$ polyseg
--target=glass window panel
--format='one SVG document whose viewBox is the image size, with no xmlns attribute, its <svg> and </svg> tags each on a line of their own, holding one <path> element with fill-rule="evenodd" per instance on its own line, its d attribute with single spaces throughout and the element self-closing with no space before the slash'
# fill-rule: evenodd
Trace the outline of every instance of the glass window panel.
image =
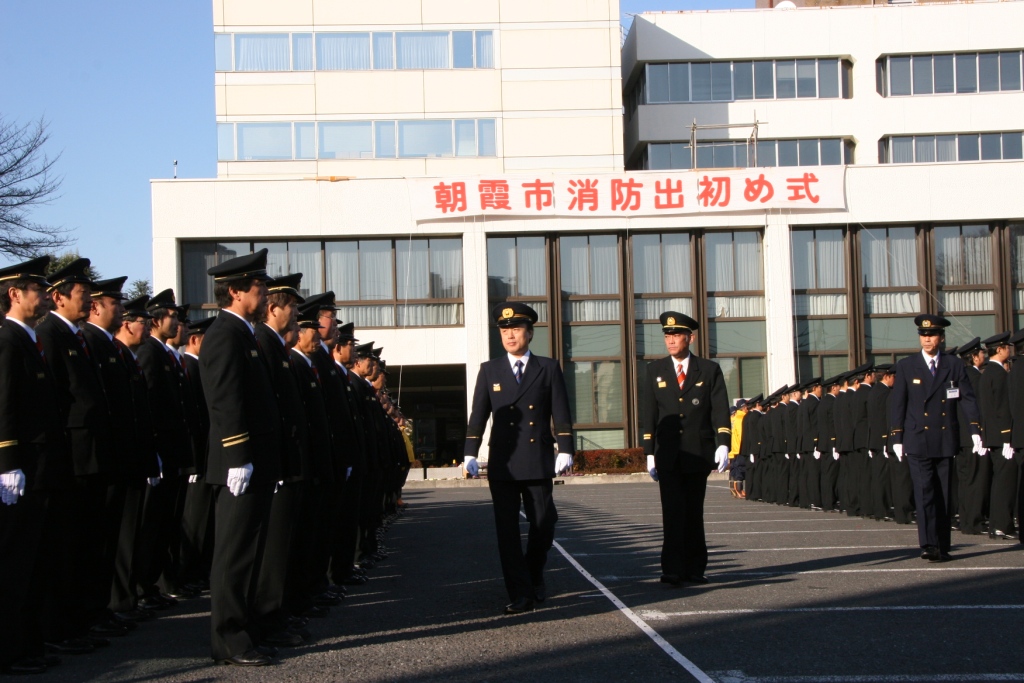
<svg viewBox="0 0 1024 683">
<path fill-rule="evenodd" d="M 754 291 L 763 289 L 763 261 L 761 251 L 761 236 L 759 232 L 751 231 L 733 232 L 736 260 L 741 265 L 736 274 L 736 283 L 738 291 Z"/>
<path fill-rule="evenodd" d="M 648 145 L 648 166 L 650 170 L 667 170 L 672 168 L 671 160 L 670 145 L 665 143 L 652 143 Z"/>
<path fill-rule="evenodd" d="M 574 295 L 583 295 L 590 294 L 590 281 L 588 244 L 586 236 L 562 236 L 559 245 L 563 294 Z"/>
<path fill-rule="evenodd" d="M 400 121 L 398 126 L 399 130 L 399 157 L 451 157 L 453 152 L 452 147 L 452 122 L 448 120 Z"/>
<path fill-rule="evenodd" d="M 754 396 L 759 393 L 763 393 L 767 382 L 766 363 L 765 358 L 738 358 L 740 370 L 740 381 L 739 394 L 730 398 L 749 398 Z"/>
<path fill-rule="evenodd" d="M 692 276 L 690 238 L 689 233 L 666 233 L 661 236 L 662 241 L 663 273 L 663 284 L 665 292 L 692 292 Z"/>
<path fill-rule="evenodd" d="M 428 240 L 420 239 L 418 240 L 396 240 L 395 246 L 396 252 L 397 298 L 401 300 L 412 299 L 425 299 L 430 297 L 430 284 Z"/>
<path fill-rule="evenodd" d="M 778 61 L 775 63 L 776 71 L 776 96 L 779 98 L 792 98 L 796 97 L 796 66 L 794 61 Z"/>
<path fill-rule="evenodd" d="M 352 159 L 371 158 L 373 154 L 372 125 L 368 120 L 363 122 L 324 122 L 319 124 L 319 159 Z"/>
<path fill-rule="evenodd" d="M 485 157 L 491 157 L 496 156 L 496 131 L 494 119 L 478 119 L 478 156 Z"/>
<path fill-rule="evenodd" d="M 596 235 L 590 237 L 591 283 L 591 294 L 618 294 L 619 288 L 618 241 L 616 235 Z"/>
<path fill-rule="evenodd" d="M 534 326 L 534 336 L 531 342 L 530 347 L 535 350 L 538 354 L 550 357 L 552 354 L 551 347 L 550 328 L 546 326 Z"/>
<path fill-rule="evenodd" d="M 667 297 L 654 299 L 634 299 L 636 320 L 657 320 L 663 311 L 674 310 L 693 317 L 693 303 L 691 297 Z"/>
<path fill-rule="evenodd" d="M 865 293 L 865 312 L 869 314 L 913 314 L 921 312 L 919 292 L 884 292 L 882 293 Z"/>
<path fill-rule="evenodd" d="M 493 68 L 493 35 L 491 31 L 476 31 L 475 34 L 476 46 L 475 44 L 476 52 L 475 56 L 477 68 Z"/>
<path fill-rule="evenodd" d="M 313 58 L 313 38 L 312 34 L 306 33 L 297 33 L 292 35 L 292 66 L 293 70 L 303 70 L 308 71 L 314 69 Z"/>
<path fill-rule="evenodd" d="M 1001 134 L 996 133 L 992 134 L 980 134 L 981 146 L 981 160 L 997 160 L 1001 159 L 1001 142 L 1002 138 Z"/>
<path fill-rule="evenodd" d="M 754 71 L 755 97 L 758 99 L 770 99 L 774 98 L 774 63 L 771 61 L 754 62 Z"/>
<path fill-rule="evenodd" d="M 782 167 L 799 166 L 798 148 L 798 144 L 796 140 L 778 140 L 778 165 Z"/>
<path fill-rule="evenodd" d="M 266 268 L 268 275 L 274 278 L 280 277 L 289 274 L 289 269 L 287 249 L 287 243 L 281 242 L 267 242 L 263 243 L 257 242 L 253 245 L 254 252 L 264 248 L 268 249 L 267 264 Z"/>
<path fill-rule="evenodd" d="M 464 324 L 463 311 L 463 305 L 459 303 L 431 303 L 429 304 L 401 304 L 396 307 L 397 317 L 397 325 L 403 327 L 446 326 Z"/>
<path fill-rule="evenodd" d="M 676 102 L 685 102 L 689 101 L 689 63 L 677 63 L 668 65 L 669 91 L 669 101 Z"/>
<path fill-rule="evenodd" d="M 565 347 L 565 358 L 572 359 L 586 357 L 621 356 L 621 324 L 613 325 L 563 325 L 563 336 Z"/>
<path fill-rule="evenodd" d="M 910 95 L 912 91 L 911 86 L 911 59 L 908 55 L 899 57 L 889 57 L 889 64 L 890 86 L 889 91 L 890 95 L 897 96 Z"/>
<path fill-rule="evenodd" d="M 449 67 L 448 32 L 429 32 L 421 31 L 419 32 L 399 32 L 395 34 L 396 38 L 397 65 L 398 69 L 444 69 Z"/>
<path fill-rule="evenodd" d="M 343 306 L 338 308 L 337 313 L 338 318 L 344 320 L 352 322 L 360 329 L 389 327 L 395 327 L 395 311 L 393 305 L 379 305 L 375 306 Z"/>
<path fill-rule="evenodd" d="M 841 356 L 827 356 L 822 358 L 822 365 L 821 376 L 824 378 L 832 377 L 844 372 L 848 369 L 848 358 L 845 354 Z"/>
<path fill-rule="evenodd" d="M 714 168 L 714 149 L 712 144 L 708 143 L 699 143 L 697 147 L 697 168 Z"/>
<path fill-rule="evenodd" d="M 837 139 L 820 139 L 821 157 L 820 161 L 821 165 L 843 165 L 842 150 L 842 140 Z"/>
<path fill-rule="evenodd" d="M 218 152 L 218 161 L 235 160 L 234 123 L 217 123 L 217 130 Z"/>
<path fill-rule="evenodd" d="M 670 169 L 682 169 L 687 170 L 691 168 L 692 164 L 692 153 L 689 145 L 681 143 L 672 143 L 669 145 L 670 151 Z"/>
<path fill-rule="evenodd" d="M 316 159 L 315 130 L 315 124 L 298 122 L 294 124 L 295 150 L 295 159 Z"/>
<path fill-rule="evenodd" d="M 605 449 L 620 449 L 625 447 L 625 439 L 623 430 L 575 430 L 574 435 L 577 450 Z"/>
<path fill-rule="evenodd" d="M 632 239 L 633 275 L 633 291 L 638 294 L 662 292 L 661 263 L 661 246 L 660 235 L 654 234 L 652 235 L 634 235 Z"/>
<path fill-rule="evenodd" d="M 623 422 L 623 399 L 621 362 L 594 362 L 594 371 L 595 403 L 598 423 L 610 423 Z"/>
<path fill-rule="evenodd" d="M 326 289 L 335 292 L 336 301 L 355 301 L 360 299 L 359 290 L 359 243 L 354 241 L 325 242 L 326 282 Z"/>
<path fill-rule="evenodd" d="M 797 60 L 797 95 L 802 98 L 807 97 L 817 97 L 817 71 L 816 60 L 811 60 Z"/>
<path fill-rule="evenodd" d="M 660 323 L 642 323 L 636 325 L 635 331 L 636 343 L 636 352 L 639 357 L 664 355 L 667 351 L 664 342 L 664 335 Z"/>
<path fill-rule="evenodd" d="M 964 280 L 963 284 L 972 285 L 993 284 L 992 265 L 992 229 L 989 225 L 983 224 L 981 225 L 965 225 L 961 228 L 963 237 Z M 985 307 L 990 309 L 991 305 Z"/>
<path fill-rule="evenodd" d="M 1002 136 L 1002 159 L 1022 159 L 1022 134 L 1018 132 L 1012 133 L 1004 133 Z"/>
<path fill-rule="evenodd" d="M 691 87 L 692 101 L 698 102 L 712 100 L 712 88 L 711 63 L 691 63 Z"/>
<path fill-rule="evenodd" d="M 235 125 L 237 130 L 238 160 L 279 160 L 292 158 L 292 132 L 290 123 L 240 123 Z"/>
<path fill-rule="evenodd" d="M 316 36 L 317 68 L 321 70 L 367 70 L 371 68 L 370 44 L 370 33 L 318 33 Z"/>
<path fill-rule="evenodd" d="M 455 120 L 455 148 L 456 156 L 476 156 L 477 152 L 476 143 L 476 120 Z"/>
<path fill-rule="evenodd" d="M 956 93 L 972 93 L 977 91 L 977 54 L 973 53 L 963 53 L 955 55 L 956 69 Z"/>
<path fill-rule="evenodd" d="M 393 33 L 389 32 L 379 33 L 373 33 L 373 69 L 394 69 Z"/>
<path fill-rule="evenodd" d="M 839 98 L 839 59 L 819 59 L 817 63 L 818 75 L 818 96 L 822 98 Z"/>
<path fill-rule="evenodd" d="M 488 296 L 492 301 L 502 301 L 516 295 L 516 238 L 487 238 L 487 262 Z"/>
<path fill-rule="evenodd" d="M 980 92 L 992 92 L 1000 90 L 999 65 L 999 53 L 982 53 L 978 55 L 978 88 Z"/>
<path fill-rule="evenodd" d="M 887 58 L 878 58 L 875 65 L 876 89 L 878 94 L 884 97 L 887 96 L 886 88 L 887 80 Z"/>
<path fill-rule="evenodd" d="M 1002 90 L 1021 90 L 1021 53 L 1018 51 L 1000 53 L 1000 78 Z"/>
<path fill-rule="evenodd" d="M 958 346 L 967 342 L 976 337 L 985 339 L 994 335 L 996 331 L 994 315 L 956 315 L 951 317 L 952 324 L 946 330 L 946 347 Z"/>
<path fill-rule="evenodd" d="M 519 296 L 547 296 L 546 252 L 545 237 L 518 237 L 517 242 L 517 283 Z"/>
<path fill-rule="evenodd" d="M 913 137 L 909 136 L 903 137 L 895 137 L 891 139 L 891 145 L 892 163 L 912 163 L 914 159 L 914 152 Z"/>
<path fill-rule="evenodd" d="M 739 368 L 738 359 L 732 358 L 712 358 L 721 368 L 730 405 L 732 405 L 734 399 L 739 393 Z"/>
<path fill-rule="evenodd" d="M 730 62 L 713 62 L 711 66 L 712 94 L 712 99 L 716 101 L 728 101 L 732 99 L 732 74 Z"/>
<path fill-rule="evenodd" d="M 566 386 L 572 414 L 578 424 L 591 424 L 595 422 L 594 395 L 594 380 L 593 363 L 566 363 L 566 370 L 565 374 Z"/>
<path fill-rule="evenodd" d="M 473 31 L 452 31 L 453 68 L 474 68 L 474 63 L 473 51 L 474 47 Z"/>
<path fill-rule="evenodd" d="M 816 261 L 817 287 L 824 289 L 837 289 L 845 287 L 845 243 L 842 229 L 825 229 L 815 231 L 816 245 Z"/>
<path fill-rule="evenodd" d="M 943 135 L 941 136 L 936 136 L 936 161 L 941 162 L 952 162 L 957 160 L 956 143 L 956 135 Z"/>
<path fill-rule="evenodd" d="M 289 273 L 302 273 L 302 277 L 299 290 L 300 294 L 304 297 L 323 291 L 322 287 L 323 279 L 323 261 L 320 241 L 314 242 L 289 242 L 288 247 Z"/>
<path fill-rule="evenodd" d="M 753 62 L 736 62 L 733 64 L 734 82 L 734 98 L 737 100 L 746 100 L 753 99 L 754 93 Z"/>
<path fill-rule="evenodd" d="M 712 168 L 731 168 L 737 166 L 735 159 L 735 147 L 730 143 L 714 143 L 712 146 L 713 157 Z"/>
<path fill-rule="evenodd" d="M 810 139 L 808 140 L 802 140 L 798 141 L 799 153 L 799 163 L 804 166 L 819 165 L 818 144 L 818 139 Z"/>
<path fill-rule="evenodd" d="M 958 157 L 959 161 L 975 161 L 980 159 L 979 146 L 979 136 L 975 134 L 974 135 L 967 134 L 963 135 L 958 135 Z"/>
<path fill-rule="evenodd" d="M 846 319 L 816 319 L 812 320 L 796 320 L 796 332 L 797 350 L 802 351 L 818 352 L 837 351 L 846 351 L 848 347 L 848 324 Z"/>
<path fill-rule="evenodd" d="M 647 103 L 661 103 L 670 102 L 669 69 L 669 64 L 649 64 L 647 67 Z"/>
<path fill-rule="evenodd" d="M 290 51 L 288 34 L 235 34 L 235 71 L 286 71 L 290 69 Z"/>
<path fill-rule="evenodd" d="M 954 75 L 954 56 L 950 54 L 934 56 L 934 92 L 938 94 L 941 93 L 953 93 L 955 80 Z"/>
<path fill-rule="evenodd" d="M 1009 226 L 1010 232 L 1011 270 L 1014 285 L 1024 284 L 1024 223 L 1016 223 Z M 1019 302 L 1014 308 L 1024 308 Z M 1018 295 L 1024 290 L 1016 290 Z"/>
<path fill-rule="evenodd" d="M 619 300 L 587 300 L 585 301 L 569 301 L 563 302 L 563 322 L 594 322 L 617 321 L 622 319 Z"/>
<path fill-rule="evenodd" d="M 757 165 L 763 167 L 773 167 L 777 165 L 776 156 L 776 144 L 774 140 L 763 141 L 759 140 L 756 147 L 757 155 Z"/>
<path fill-rule="evenodd" d="M 811 289 L 816 288 L 814 257 L 814 241 L 815 235 L 813 230 L 795 230 L 791 232 L 793 289 Z"/>
<path fill-rule="evenodd" d="M 933 77 L 933 60 L 931 55 L 917 55 L 912 58 L 913 68 L 913 94 L 917 95 L 924 94 L 930 94 L 934 92 Z"/>
<path fill-rule="evenodd" d="M 215 71 L 232 71 L 232 38 L 231 34 L 215 33 Z"/>
<path fill-rule="evenodd" d="M 707 274 L 707 290 L 711 292 L 736 290 L 736 282 L 733 246 L 733 232 L 708 232 L 705 237 L 706 266 Z"/>
<path fill-rule="evenodd" d="M 764 296 L 709 296 L 707 300 L 707 317 L 712 318 L 732 318 L 765 317 Z"/>
<path fill-rule="evenodd" d="M 431 294 L 432 298 L 461 298 L 463 294 L 463 270 L 462 239 L 429 239 L 430 257 L 430 272 Z"/>
<path fill-rule="evenodd" d="M 207 275 L 207 270 L 217 264 L 217 257 L 218 245 L 212 242 L 192 242 L 186 241 L 181 243 L 181 267 L 182 301 L 202 303 L 214 303 L 213 279 Z M 249 245 L 244 245 L 247 253 Z"/>
<path fill-rule="evenodd" d="M 799 316 L 830 315 L 847 315 L 846 294 L 794 294 L 794 313 Z"/>
<path fill-rule="evenodd" d="M 916 235 L 914 227 L 889 228 L 889 258 L 890 272 L 889 276 L 890 286 L 897 287 L 917 287 L 917 262 Z"/>
<path fill-rule="evenodd" d="M 904 317 L 898 318 L 865 318 L 865 336 L 867 348 L 872 350 L 883 349 L 912 349 L 919 348 L 919 342 L 916 327 Z"/>
<path fill-rule="evenodd" d="M 914 145 L 915 151 L 914 161 L 917 163 L 929 163 L 934 162 L 936 158 L 935 147 L 935 136 L 916 136 Z"/>
<path fill-rule="evenodd" d="M 389 300 L 394 299 L 392 249 L 390 240 L 359 241 L 359 291 L 361 300 Z"/>
<path fill-rule="evenodd" d="M 394 121 L 374 121 L 375 147 L 375 156 L 378 158 L 393 158 L 397 156 L 396 137 L 396 125 Z"/>
<path fill-rule="evenodd" d="M 765 321 L 749 321 L 727 322 L 710 321 L 708 324 L 710 345 L 712 356 L 735 353 L 748 353 L 765 352 L 767 346 Z"/>
</svg>

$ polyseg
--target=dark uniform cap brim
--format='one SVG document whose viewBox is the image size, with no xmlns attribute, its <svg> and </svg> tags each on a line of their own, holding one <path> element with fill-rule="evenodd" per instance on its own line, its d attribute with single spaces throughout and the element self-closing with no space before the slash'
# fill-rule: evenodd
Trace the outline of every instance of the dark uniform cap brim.
<svg viewBox="0 0 1024 683">
<path fill-rule="evenodd" d="M 951 324 L 949 320 L 941 316 L 930 314 L 923 314 L 914 318 L 914 323 L 918 329 L 918 334 L 922 336 L 941 334 L 945 332 L 945 328 Z"/>
<path fill-rule="evenodd" d="M 207 270 L 208 274 L 214 278 L 215 282 L 229 282 L 250 279 L 267 280 L 271 279 L 266 270 L 268 249 L 264 248 L 253 253 L 230 259 Z"/>
<path fill-rule="evenodd" d="M 335 295 L 333 291 L 330 291 L 306 297 L 304 303 L 299 310 L 303 312 L 310 311 L 318 312 L 321 310 L 337 310 Z"/>
<path fill-rule="evenodd" d="M 123 302 L 123 307 L 124 311 L 123 316 L 126 318 L 131 318 L 152 319 L 153 317 L 147 309 L 147 305 L 150 298 L 148 295 L 143 295 L 133 299 Z"/>
<path fill-rule="evenodd" d="M 272 279 L 267 281 L 268 294 L 284 293 L 294 297 L 299 305 L 304 304 L 306 300 L 301 296 L 298 290 L 301 282 L 302 273 L 293 273 L 281 277 Z"/>
<path fill-rule="evenodd" d="M 93 298 L 107 297 L 123 301 L 124 297 L 122 290 L 124 284 L 127 280 L 127 276 L 123 276 L 116 278 L 97 281 L 93 282 L 91 294 Z"/>
<path fill-rule="evenodd" d="M 1014 345 L 1024 343 L 1024 329 L 1016 331 L 1010 338 L 1009 342 Z"/>
<path fill-rule="evenodd" d="M 46 271 L 51 261 L 51 257 L 47 256 L 42 256 L 25 262 L 6 267 L 0 270 L 0 283 L 18 280 L 31 280 L 36 282 L 45 287 L 49 287 L 50 283 L 46 276 Z"/>
<path fill-rule="evenodd" d="M 361 358 L 367 358 L 372 357 L 373 342 L 369 342 L 356 346 L 354 350 L 356 357 Z"/>
<path fill-rule="evenodd" d="M 174 293 L 172 289 L 165 289 L 150 298 L 146 306 L 146 310 L 153 311 L 161 308 L 177 310 L 177 305 L 175 299 Z"/>
<path fill-rule="evenodd" d="M 210 317 L 190 322 L 188 325 L 188 329 L 194 334 L 202 334 L 206 332 L 208 328 L 212 325 L 216 318 L 214 317 Z"/>
<path fill-rule="evenodd" d="M 493 307 L 491 311 L 492 318 L 499 328 L 509 328 L 529 325 L 531 326 L 537 322 L 539 318 L 538 314 L 532 307 L 520 302 L 504 302 Z"/>
<path fill-rule="evenodd" d="M 997 347 L 1001 345 L 1008 344 L 1011 334 L 1010 332 L 1004 332 L 992 336 L 982 341 L 981 344 L 987 348 Z"/>
<path fill-rule="evenodd" d="M 676 311 L 665 311 L 658 317 L 664 333 L 678 334 L 683 333 L 690 333 L 698 330 L 699 326 L 696 320 L 691 317 Z"/>
<path fill-rule="evenodd" d="M 91 263 L 89 259 L 85 258 L 80 258 L 73 261 L 63 268 L 50 276 L 50 282 L 49 289 L 54 290 L 66 284 L 77 284 L 92 285 L 92 282 L 88 275 L 87 271 Z"/>
</svg>

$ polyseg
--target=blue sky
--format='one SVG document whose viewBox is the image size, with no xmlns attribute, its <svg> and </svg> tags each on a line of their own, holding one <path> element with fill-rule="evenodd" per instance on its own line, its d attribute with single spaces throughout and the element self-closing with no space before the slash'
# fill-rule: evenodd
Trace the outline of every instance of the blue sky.
<svg viewBox="0 0 1024 683">
<path fill-rule="evenodd" d="M 37 221 L 73 228 L 80 254 L 90 258 L 103 277 L 151 278 L 151 224 L 149 179 L 171 177 L 173 160 L 178 159 L 178 177 L 213 177 L 217 171 L 213 84 L 212 2 L 199 0 L 158 3 L 141 0 L 105 0 L 98 2 L 64 0 L 3 1 L 3 19 L 0 23 L 0 113 L 7 121 L 30 122 L 44 116 L 52 136 L 45 151 L 61 155 L 56 171 L 64 178 L 60 197 L 32 214 Z M 622 21 L 627 28 L 632 20 L 627 14 L 656 10 L 751 8 L 754 0 L 621 0 Z"/>
</svg>

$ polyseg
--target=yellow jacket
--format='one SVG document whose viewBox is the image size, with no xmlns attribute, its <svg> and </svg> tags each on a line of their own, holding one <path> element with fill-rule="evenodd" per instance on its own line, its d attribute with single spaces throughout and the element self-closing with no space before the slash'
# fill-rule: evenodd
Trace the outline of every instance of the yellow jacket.
<svg viewBox="0 0 1024 683">
<path fill-rule="evenodd" d="M 738 453 L 740 448 L 742 436 L 742 427 L 743 419 L 747 411 L 742 408 L 735 411 L 731 418 L 731 445 L 729 453 L 729 458 L 734 458 Z"/>
</svg>

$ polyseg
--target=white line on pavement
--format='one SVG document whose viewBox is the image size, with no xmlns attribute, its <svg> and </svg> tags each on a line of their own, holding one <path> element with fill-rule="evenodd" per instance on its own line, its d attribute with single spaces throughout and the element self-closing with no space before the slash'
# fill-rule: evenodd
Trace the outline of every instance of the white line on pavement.
<svg viewBox="0 0 1024 683">
<path fill-rule="evenodd" d="M 1024 605 L 919 605 L 905 606 L 894 605 L 890 606 L 805 607 L 801 608 L 699 610 L 694 611 L 674 612 L 663 612 L 656 610 L 640 610 L 638 615 L 647 620 L 660 621 L 675 617 L 733 615 L 809 613 L 855 612 L 921 611 L 962 611 L 985 610 L 1024 610 Z"/>
<path fill-rule="evenodd" d="M 999 567 L 930 567 L 906 568 L 835 569 L 808 570 L 796 571 L 762 571 L 714 572 L 708 576 L 715 584 L 715 577 L 730 576 L 777 576 L 823 574 L 893 573 L 930 572 L 975 572 L 998 571 L 1024 571 L 1024 567 L 1011 567 L 1001 566 Z M 650 574 L 625 576 L 609 575 L 599 577 L 603 580 L 608 581 L 657 580 Z"/>
<path fill-rule="evenodd" d="M 898 528 L 892 529 L 843 529 L 821 530 L 792 530 L 770 531 L 753 531 L 731 532 L 710 532 L 705 535 L 751 535 L 774 534 L 807 533 L 823 534 L 824 533 L 867 533 L 890 532 L 917 532 L 917 528 L 913 526 L 905 529 Z"/>
<path fill-rule="evenodd" d="M 745 552 L 777 552 L 800 551 L 843 550 L 886 549 L 907 549 L 907 545 L 866 545 L 862 546 L 828 546 L 806 547 L 760 548 L 745 549 L 741 548 L 732 548 L 720 550 L 709 550 L 709 554 L 727 554 Z M 573 553 L 578 557 L 615 556 L 622 555 L 633 555 L 643 553 L 660 553 L 660 546 L 653 546 L 649 548 L 640 548 L 630 551 L 587 553 L 579 552 Z"/>
<path fill-rule="evenodd" d="M 1024 674 L 1016 673 L 945 674 L 895 675 L 851 675 L 797 676 L 749 676 L 740 671 L 715 671 L 711 674 L 718 683 L 975 683 L 983 683 L 1009 681 L 1024 681 Z"/>
</svg>

